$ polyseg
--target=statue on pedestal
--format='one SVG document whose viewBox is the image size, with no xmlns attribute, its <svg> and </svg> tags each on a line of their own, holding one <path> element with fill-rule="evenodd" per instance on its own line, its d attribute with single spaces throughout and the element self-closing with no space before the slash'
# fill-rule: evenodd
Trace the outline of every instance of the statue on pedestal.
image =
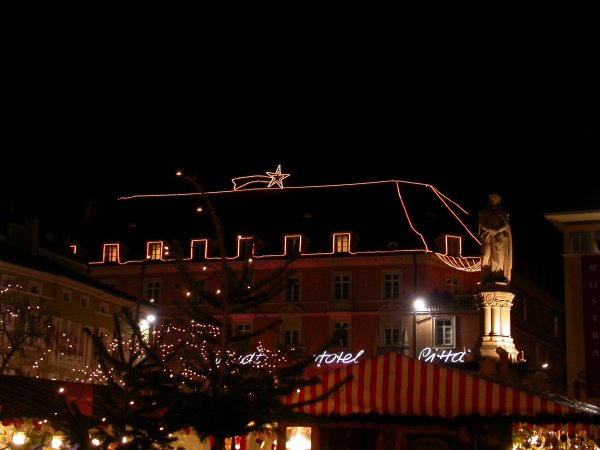
<svg viewBox="0 0 600 450">
<path fill-rule="evenodd" d="M 488 207 L 480 212 L 479 217 L 479 236 L 481 240 L 481 261 L 482 283 L 497 283 L 506 284 L 510 283 L 512 264 L 512 238 L 508 214 L 500 208 L 501 197 L 497 194 L 490 194 L 489 197 Z"/>
</svg>

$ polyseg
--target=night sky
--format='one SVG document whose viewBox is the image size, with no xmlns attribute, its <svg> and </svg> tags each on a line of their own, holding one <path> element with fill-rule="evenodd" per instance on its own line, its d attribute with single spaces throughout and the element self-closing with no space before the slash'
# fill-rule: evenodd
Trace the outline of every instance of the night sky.
<svg viewBox="0 0 600 450">
<path fill-rule="evenodd" d="M 51 48 L 40 42 L 28 59 L 38 62 L 11 66 L 6 83 L 3 158 L 0 168 L 0 205 L 4 214 L 39 215 L 59 226 L 70 226 L 83 199 L 109 203 L 124 195 L 190 190 L 173 173 L 183 167 L 198 175 L 207 190 L 232 189 L 231 178 L 274 171 L 279 163 L 290 176 L 283 184 L 293 186 L 397 179 L 431 184 L 475 215 L 486 206 L 488 193 L 497 192 L 510 215 L 517 254 L 527 255 L 534 265 L 542 265 L 554 272 L 561 263 L 560 234 L 542 217 L 545 212 L 600 208 L 599 75 L 589 49 L 576 39 L 531 40 L 512 45 L 499 39 L 486 43 L 485 51 L 471 43 L 454 47 L 447 36 L 418 50 L 405 44 L 395 48 L 362 37 L 360 41 L 327 41 L 316 46 L 296 40 L 282 52 L 272 46 L 253 47 L 247 42 L 239 42 L 232 52 L 201 52 L 201 57 L 175 54 L 167 45 L 145 48 L 142 44 L 132 53 L 103 51 L 99 42 L 75 56 L 71 48 Z M 375 200 L 356 198 L 356 206 Z"/>
</svg>

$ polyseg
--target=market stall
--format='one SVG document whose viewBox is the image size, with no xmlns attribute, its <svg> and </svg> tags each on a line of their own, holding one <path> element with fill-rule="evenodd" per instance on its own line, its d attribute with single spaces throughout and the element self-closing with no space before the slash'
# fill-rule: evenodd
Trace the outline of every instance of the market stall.
<svg viewBox="0 0 600 450">
<path fill-rule="evenodd" d="M 372 440 L 373 450 L 378 446 L 387 449 L 406 448 L 407 442 L 413 442 L 413 448 L 418 448 L 419 437 L 428 440 L 430 448 L 446 448 L 459 442 L 466 449 L 477 440 L 479 448 L 505 448 L 502 443 L 510 442 L 514 448 L 534 439 L 556 439 L 560 444 L 565 437 L 590 442 L 597 438 L 600 421 L 600 408 L 554 394 L 532 390 L 493 378 L 433 363 L 425 362 L 395 353 L 388 353 L 375 358 L 365 359 L 355 364 L 343 366 L 323 372 L 320 384 L 304 388 L 286 399 L 290 405 L 296 402 L 309 402 L 351 374 L 352 380 L 327 398 L 301 407 L 299 411 L 318 420 L 314 434 L 323 435 L 323 429 L 347 424 L 368 426 L 372 430 L 375 424 L 379 432 Z M 326 448 L 326 443 L 313 442 L 312 450 Z M 435 447 L 431 435 L 439 435 L 439 446 Z M 487 445 L 484 440 L 496 441 Z M 351 442 L 346 448 L 353 450 Z M 394 431 L 390 430 L 389 425 L 394 425 Z"/>
</svg>

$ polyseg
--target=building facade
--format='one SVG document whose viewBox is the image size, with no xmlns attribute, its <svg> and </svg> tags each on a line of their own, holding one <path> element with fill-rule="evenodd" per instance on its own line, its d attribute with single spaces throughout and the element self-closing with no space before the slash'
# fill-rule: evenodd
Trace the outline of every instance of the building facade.
<svg viewBox="0 0 600 450">
<path fill-rule="evenodd" d="M 600 210 L 546 213 L 544 217 L 560 230 L 563 236 L 563 248 L 565 291 L 566 335 L 567 361 L 566 365 L 569 395 L 594 404 L 600 404 Z"/>
<path fill-rule="evenodd" d="M 94 372 L 95 354 L 91 339 L 84 331 L 85 328 L 104 335 L 108 339 L 113 336 L 114 324 L 113 315 L 123 308 L 136 308 L 138 299 L 119 292 L 104 284 L 96 282 L 87 275 L 87 265 L 66 256 L 44 249 L 38 245 L 38 222 L 32 220 L 23 225 L 8 223 L 6 235 L 0 237 L 0 311 L 2 318 L 0 329 L 0 344 L 4 374 L 19 375 L 68 381 L 90 381 L 100 374 Z M 149 304 L 141 307 L 143 316 L 156 312 Z"/>
<path fill-rule="evenodd" d="M 468 361 L 478 340 L 482 339 L 480 292 L 480 243 L 464 209 L 430 185 L 392 181 L 354 185 L 314 187 L 307 189 L 248 189 L 207 193 L 214 210 L 219 212 L 227 261 L 238 269 L 251 260 L 253 267 L 252 283 L 258 283 L 291 260 L 293 275 L 284 290 L 253 313 L 235 316 L 236 333 L 249 333 L 259 329 L 274 318 L 282 318 L 281 326 L 260 337 L 267 348 L 293 347 L 311 355 L 336 332 L 341 337 L 326 354 L 316 354 L 315 372 L 325 364 L 336 365 L 392 351 L 428 361 L 447 362 Z M 215 238 L 214 225 L 207 211 L 206 195 L 135 196 L 124 200 L 121 211 L 110 220 L 121 219 L 121 229 L 98 222 L 95 237 L 107 236 L 104 241 L 97 241 L 90 264 L 92 278 L 145 300 L 153 299 L 164 319 L 178 312 L 174 305 L 195 288 L 219 291 L 219 240 Z M 564 314 L 561 303 L 521 277 L 514 276 L 510 287 L 516 297 L 511 331 L 517 349 L 536 367 L 549 360 L 557 385 L 564 380 Z"/>
</svg>

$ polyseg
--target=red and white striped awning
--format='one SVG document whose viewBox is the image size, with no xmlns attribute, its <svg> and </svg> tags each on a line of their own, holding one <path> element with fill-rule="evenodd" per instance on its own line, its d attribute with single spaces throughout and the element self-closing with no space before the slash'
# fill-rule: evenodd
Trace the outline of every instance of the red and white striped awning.
<svg viewBox="0 0 600 450">
<path fill-rule="evenodd" d="M 420 361 L 413 358 L 393 353 L 388 353 L 377 357 L 363 360 L 355 364 L 332 369 L 321 375 L 322 383 L 304 388 L 286 398 L 286 404 L 291 405 L 319 397 L 351 374 L 353 379 L 327 398 L 298 408 L 298 412 L 314 415 L 346 415 L 375 413 L 383 415 L 423 416 L 450 418 L 474 414 L 485 416 L 499 415 L 521 417 L 533 417 L 537 415 L 548 415 L 563 417 L 572 414 L 587 414 L 594 416 L 600 413 L 600 408 L 555 396 L 551 397 L 541 393 L 517 388 L 483 377 L 440 365 Z"/>
</svg>

